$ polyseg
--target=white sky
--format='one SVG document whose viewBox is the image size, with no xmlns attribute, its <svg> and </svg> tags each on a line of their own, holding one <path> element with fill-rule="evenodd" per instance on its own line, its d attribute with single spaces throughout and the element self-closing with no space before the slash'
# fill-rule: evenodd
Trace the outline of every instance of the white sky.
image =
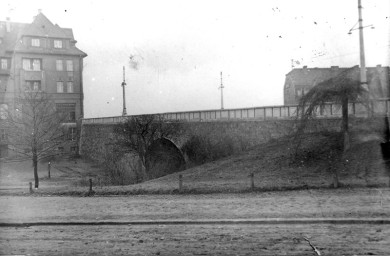
<svg viewBox="0 0 390 256">
<path fill-rule="evenodd" d="M 72 27 L 79 48 L 88 54 L 84 70 L 85 117 L 115 116 L 122 114 L 122 67 L 126 65 L 126 101 L 128 114 L 140 114 L 220 108 L 220 72 L 223 71 L 224 87 L 224 108 L 234 108 L 283 104 L 283 88 L 285 75 L 291 70 L 291 59 L 298 60 L 301 64 L 309 67 L 350 66 L 359 64 L 359 46 L 358 29 L 351 35 L 346 34 L 358 20 L 357 0 L 286 0 L 272 1 L 182 0 L 138 1 L 120 0 L 82 1 L 0 0 L 0 21 L 10 16 L 12 21 L 30 23 L 39 8 L 53 22 L 62 27 Z M 376 29 L 364 28 L 367 66 L 383 65 L 388 67 L 390 59 L 390 0 L 363 0 L 363 25 L 374 25 Z M 132 54 L 139 63 L 138 69 L 132 69 L 128 59 Z"/>
</svg>

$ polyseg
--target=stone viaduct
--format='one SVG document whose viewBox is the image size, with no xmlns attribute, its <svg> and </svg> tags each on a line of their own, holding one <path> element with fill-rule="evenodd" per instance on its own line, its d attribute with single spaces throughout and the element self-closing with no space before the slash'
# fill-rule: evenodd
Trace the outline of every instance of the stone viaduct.
<svg viewBox="0 0 390 256">
<path fill-rule="evenodd" d="M 165 150 L 175 148 L 177 152 L 184 153 L 184 160 L 189 161 L 182 149 L 186 142 L 193 136 L 204 138 L 212 145 L 221 147 L 224 151 L 227 147 L 233 152 L 240 152 L 252 147 L 276 138 L 288 135 L 295 131 L 297 123 L 297 106 L 269 106 L 267 107 L 262 107 L 235 109 L 181 112 L 157 114 L 163 117 L 165 121 L 175 120 L 181 123 L 181 129 L 177 136 L 168 139 L 164 141 Z M 85 157 L 101 162 L 105 160 L 110 153 L 111 148 L 109 146 L 114 137 L 113 130 L 115 125 L 131 117 L 116 116 L 116 117 L 95 118 L 83 119 L 82 123 L 80 143 L 80 154 Z M 326 104 L 318 112 L 315 119 L 309 127 L 309 131 L 336 131 L 340 130 L 341 122 L 341 111 L 340 106 L 333 104 Z M 349 108 L 351 126 L 359 126 L 359 120 L 367 116 L 367 109 L 360 103 L 350 103 Z M 390 109 L 389 99 L 376 100 L 371 106 L 376 116 L 384 116 L 388 114 Z"/>
</svg>

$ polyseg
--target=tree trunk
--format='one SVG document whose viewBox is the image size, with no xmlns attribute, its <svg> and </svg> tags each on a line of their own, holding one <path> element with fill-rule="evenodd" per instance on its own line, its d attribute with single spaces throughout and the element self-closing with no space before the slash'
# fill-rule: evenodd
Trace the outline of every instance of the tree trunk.
<svg viewBox="0 0 390 256">
<path fill-rule="evenodd" d="M 145 167 L 144 163 L 141 158 L 142 157 L 138 157 L 138 163 L 136 169 L 137 169 L 136 172 L 137 172 L 136 175 L 137 183 L 142 182 L 144 179 L 144 175 L 146 167 Z"/>
<path fill-rule="evenodd" d="M 348 98 L 345 96 L 342 100 L 342 130 L 344 138 L 344 151 L 345 153 L 348 149 L 349 151 L 350 145 L 349 127 L 348 104 Z"/>
<path fill-rule="evenodd" d="M 35 154 L 33 154 L 33 162 L 34 174 L 35 188 L 38 188 L 39 186 L 38 170 L 38 162 L 37 155 Z"/>
</svg>

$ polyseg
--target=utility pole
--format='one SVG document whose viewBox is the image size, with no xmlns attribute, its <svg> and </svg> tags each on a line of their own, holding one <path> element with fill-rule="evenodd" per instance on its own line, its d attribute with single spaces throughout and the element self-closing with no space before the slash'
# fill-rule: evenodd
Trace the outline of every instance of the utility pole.
<svg viewBox="0 0 390 256">
<path fill-rule="evenodd" d="M 121 85 L 123 88 L 123 111 L 122 116 L 126 116 L 127 115 L 126 106 L 125 88 L 126 85 L 125 80 L 125 66 L 123 66 L 123 81 Z"/>
<path fill-rule="evenodd" d="M 222 77 L 222 70 L 220 73 L 221 84 L 219 88 L 220 90 L 221 88 L 221 107 L 222 111 L 224 109 L 223 100 L 223 89 L 224 89 Z"/>
<path fill-rule="evenodd" d="M 362 7 L 361 0 L 358 0 L 358 10 L 359 18 L 358 23 L 359 21 L 359 33 L 360 53 L 360 81 L 362 86 L 367 90 L 369 90 L 367 82 L 366 72 L 365 61 L 364 42 L 363 32 L 363 28 Z"/>
</svg>

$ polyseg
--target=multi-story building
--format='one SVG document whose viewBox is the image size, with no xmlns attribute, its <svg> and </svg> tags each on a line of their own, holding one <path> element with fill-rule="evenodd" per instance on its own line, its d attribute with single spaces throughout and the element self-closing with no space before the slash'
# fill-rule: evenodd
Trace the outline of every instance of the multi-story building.
<svg viewBox="0 0 390 256">
<path fill-rule="evenodd" d="M 333 66 L 329 68 L 309 68 L 306 65 L 302 68 L 295 68 L 286 75 L 284 87 L 284 105 L 294 105 L 299 103 L 300 98 L 308 92 L 312 88 L 319 83 L 334 77 L 340 74 L 349 68 L 342 68 L 337 66 Z M 389 88 L 390 82 L 390 71 L 389 67 L 383 67 L 379 64 L 378 66 L 366 68 L 367 76 L 367 81 L 370 94 L 373 98 L 388 98 L 390 92 Z"/>
<path fill-rule="evenodd" d="M 66 125 L 71 140 L 76 139 L 72 137 L 77 133 L 77 123 L 83 116 L 83 81 L 82 77 L 83 67 L 83 59 L 88 55 L 77 48 L 72 29 L 68 28 L 62 28 L 56 24 L 55 25 L 40 11 L 31 24 L 11 22 L 8 17 L 6 21 L 0 21 L 0 121 L 6 118 L 5 113 L 7 109 L 12 108 L 16 98 L 19 94 L 27 90 L 38 91 L 43 91 L 50 94 L 56 105 L 57 111 L 66 112 L 68 117 Z M 2 128 L 0 131 L 0 157 L 6 156 L 8 149 L 6 131 Z M 75 151 L 77 147 L 77 141 L 73 145 L 71 142 L 69 148 L 63 150 Z"/>
</svg>

